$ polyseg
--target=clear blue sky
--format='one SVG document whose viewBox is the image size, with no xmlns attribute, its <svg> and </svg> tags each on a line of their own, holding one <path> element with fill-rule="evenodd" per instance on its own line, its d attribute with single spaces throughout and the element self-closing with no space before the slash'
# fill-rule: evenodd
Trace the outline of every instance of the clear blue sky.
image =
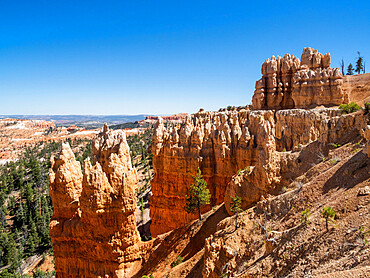
<svg viewBox="0 0 370 278">
<path fill-rule="evenodd" d="M 66 1 L 14 1 L 0 1 L 0 114 L 168 114 L 182 112 L 196 112 L 201 107 L 211 111 L 229 105 L 244 105 L 250 103 L 256 81 L 261 77 L 260 68 L 263 61 L 272 55 L 291 53 L 300 57 L 303 47 L 311 46 L 323 53 L 331 52 L 333 66 L 339 66 L 339 61 L 343 57 L 347 66 L 349 62 L 355 62 L 358 49 L 367 62 L 367 72 L 370 72 L 370 1 L 207 1 L 160 1 L 102 1 Z"/>
</svg>

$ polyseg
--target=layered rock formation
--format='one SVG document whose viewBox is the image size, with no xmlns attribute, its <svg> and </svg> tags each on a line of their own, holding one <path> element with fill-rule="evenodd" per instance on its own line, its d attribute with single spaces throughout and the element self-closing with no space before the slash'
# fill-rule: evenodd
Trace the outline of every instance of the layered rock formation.
<svg viewBox="0 0 370 278">
<path fill-rule="evenodd" d="M 54 211 L 50 226 L 50 235 L 52 239 L 55 258 L 55 268 L 58 277 L 131 277 L 140 261 L 140 237 L 137 231 L 135 218 L 136 202 L 137 172 L 132 166 L 125 134 L 121 131 L 110 131 L 106 125 L 103 131 L 95 137 L 92 144 L 93 158 L 93 165 L 86 159 L 82 175 L 81 168 L 68 144 L 64 143 L 58 159 L 52 159 L 52 164 L 49 172 L 50 184 L 50 193 L 54 207 Z"/>
<path fill-rule="evenodd" d="M 166 129 L 161 118 L 157 123 L 154 130 L 152 149 L 155 174 L 152 184 L 151 216 L 152 220 L 151 231 L 154 236 L 181 226 L 196 218 L 196 216 L 187 214 L 183 209 L 188 188 L 199 166 L 212 194 L 211 206 L 221 203 L 225 200 L 226 207 L 229 211 L 230 197 L 236 193 L 243 198 L 243 208 L 259 200 L 262 195 L 273 193 L 307 168 L 301 167 L 300 161 L 304 159 L 316 163 L 318 158 L 311 155 L 296 157 L 290 151 L 301 146 L 317 140 L 316 150 L 319 157 L 319 152 L 326 152 L 327 143 L 336 142 L 349 130 L 362 128 L 363 124 L 362 112 L 355 114 L 341 116 L 338 109 L 330 109 L 308 110 L 294 109 L 274 112 L 269 110 L 250 111 L 246 110 L 223 112 L 200 112 L 188 117 L 181 126 Z M 239 174 L 225 194 L 226 187 L 239 169 Z"/>
<path fill-rule="evenodd" d="M 287 54 L 282 58 L 273 56 L 265 61 L 262 66 L 262 78 L 256 82 L 256 89 L 252 101 L 252 105 L 254 109 L 277 109 L 306 108 L 312 106 L 335 106 L 348 102 L 348 95 L 342 88 L 343 80 L 343 76 L 338 68 L 330 68 L 331 57 L 329 53 L 323 55 L 316 50 L 309 47 L 304 49 L 301 57 L 301 61 L 293 55 Z"/>
</svg>

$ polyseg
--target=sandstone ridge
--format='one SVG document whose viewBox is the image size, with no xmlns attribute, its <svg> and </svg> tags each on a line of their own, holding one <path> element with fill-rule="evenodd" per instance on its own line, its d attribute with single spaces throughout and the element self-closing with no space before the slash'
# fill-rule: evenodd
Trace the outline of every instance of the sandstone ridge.
<svg viewBox="0 0 370 278">
<path fill-rule="evenodd" d="M 159 119 L 154 129 L 152 149 L 153 155 L 153 166 L 155 174 L 152 184 L 151 216 L 152 220 L 151 231 L 154 236 L 182 226 L 194 219 L 196 216 L 187 214 L 183 209 L 188 186 L 193 182 L 193 177 L 199 166 L 207 183 L 212 196 L 210 207 L 225 201 L 226 208 L 230 213 L 230 196 L 237 194 L 242 197 L 242 207 L 246 208 L 268 194 L 276 194 L 282 188 L 311 167 L 319 158 L 327 153 L 329 143 L 340 143 L 346 133 L 355 130 L 362 130 L 365 125 L 362 112 L 343 116 L 338 109 L 332 108 L 310 110 L 297 109 L 273 111 L 269 110 L 246 110 L 222 112 L 200 112 L 187 117 L 182 125 L 165 128 L 163 121 Z M 296 152 L 308 144 L 315 149 L 317 156 L 308 155 L 304 152 Z M 306 163 L 302 164 L 303 159 Z"/>
<path fill-rule="evenodd" d="M 137 231 L 135 218 L 137 175 L 136 169 L 132 166 L 125 134 L 121 131 L 110 131 L 106 125 L 103 131 L 96 136 L 92 142 L 93 164 L 87 159 L 84 166 L 84 173 L 82 174 L 80 163 L 76 161 L 73 153 L 68 143 L 63 145 L 58 159 L 52 158 L 51 168 L 49 172 L 50 184 L 50 194 L 52 199 L 54 210 L 49 229 L 53 244 L 57 277 L 115 277 L 120 278 L 132 276 L 140 263 L 141 257 L 140 252 L 141 244 L 140 237 Z"/>
<path fill-rule="evenodd" d="M 331 58 L 329 53 L 323 55 L 315 49 L 308 47 L 303 50 L 301 60 L 293 55 L 285 54 L 284 57 L 274 56 L 264 62 L 261 70 L 262 74 L 262 78 L 256 82 L 255 90 L 251 105 L 255 109 L 280 109 L 303 108 L 318 106 L 337 106 L 343 103 L 348 103 L 348 94 L 342 89 L 343 81 L 343 76 L 338 68 L 330 68 Z"/>
</svg>

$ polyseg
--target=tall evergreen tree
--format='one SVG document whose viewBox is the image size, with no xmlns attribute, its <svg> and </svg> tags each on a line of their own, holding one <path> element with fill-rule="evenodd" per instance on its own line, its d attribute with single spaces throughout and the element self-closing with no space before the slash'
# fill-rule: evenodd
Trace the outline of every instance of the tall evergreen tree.
<svg viewBox="0 0 370 278">
<path fill-rule="evenodd" d="M 360 56 L 360 52 L 358 50 L 357 54 L 358 52 L 358 59 L 356 63 L 356 70 L 355 70 L 357 73 L 358 74 L 362 73 L 360 72 L 364 70 L 363 61 L 363 57 Z"/>
<path fill-rule="evenodd" d="M 186 195 L 186 200 L 185 211 L 189 213 L 193 213 L 198 210 L 198 214 L 200 221 L 201 219 L 201 207 L 207 204 L 210 204 L 210 199 L 211 195 L 207 187 L 207 183 L 206 182 L 203 178 L 201 174 L 201 171 L 198 167 L 198 173 L 192 178 L 194 179 L 194 183 L 189 186 L 188 191 L 188 195 Z"/>
</svg>

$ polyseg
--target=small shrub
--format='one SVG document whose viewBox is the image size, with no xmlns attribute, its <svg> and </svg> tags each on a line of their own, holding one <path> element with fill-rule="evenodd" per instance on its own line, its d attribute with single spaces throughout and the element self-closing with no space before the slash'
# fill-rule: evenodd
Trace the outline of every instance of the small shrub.
<svg viewBox="0 0 370 278">
<path fill-rule="evenodd" d="M 286 147 L 285 149 L 284 147 L 283 152 L 287 152 Z"/>
<path fill-rule="evenodd" d="M 301 222 L 305 225 L 310 224 L 309 218 L 311 215 L 310 211 L 308 210 L 310 209 L 307 209 L 301 212 Z"/>
<path fill-rule="evenodd" d="M 335 157 L 331 159 L 330 162 L 331 164 L 335 165 L 340 162 L 340 158 L 336 157 Z"/>
<path fill-rule="evenodd" d="M 353 113 L 362 109 L 359 105 L 353 102 L 352 102 L 348 104 L 341 104 L 339 107 L 339 108 L 343 114 L 348 114 Z"/>
<path fill-rule="evenodd" d="M 240 175 L 241 175 L 242 170 L 240 168 L 237 172 L 238 177 Z"/>
<path fill-rule="evenodd" d="M 364 245 L 367 245 L 369 242 L 367 238 L 367 235 L 368 231 L 365 231 L 365 227 L 363 225 L 360 229 L 360 233 L 363 239 L 364 243 Z"/>
<path fill-rule="evenodd" d="M 244 168 L 244 172 L 245 170 L 248 175 L 251 171 L 250 166 L 248 166 Z"/>
<path fill-rule="evenodd" d="M 325 220 L 326 228 L 327 232 L 329 229 L 328 225 L 329 223 L 330 218 L 333 222 L 334 220 L 334 216 L 335 218 L 336 212 L 332 209 L 334 208 L 328 207 L 324 207 L 322 211 L 321 212 L 321 213 Z"/>
<path fill-rule="evenodd" d="M 364 106 L 365 114 L 369 114 L 370 112 L 370 102 L 366 102 Z"/>
<path fill-rule="evenodd" d="M 341 146 L 340 144 L 332 143 L 331 145 L 335 148 L 337 148 Z"/>
<path fill-rule="evenodd" d="M 177 256 L 176 260 L 171 263 L 171 268 L 172 268 L 182 263 L 183 261 L 183 257 L 179 256 Z"/>
</svg>

